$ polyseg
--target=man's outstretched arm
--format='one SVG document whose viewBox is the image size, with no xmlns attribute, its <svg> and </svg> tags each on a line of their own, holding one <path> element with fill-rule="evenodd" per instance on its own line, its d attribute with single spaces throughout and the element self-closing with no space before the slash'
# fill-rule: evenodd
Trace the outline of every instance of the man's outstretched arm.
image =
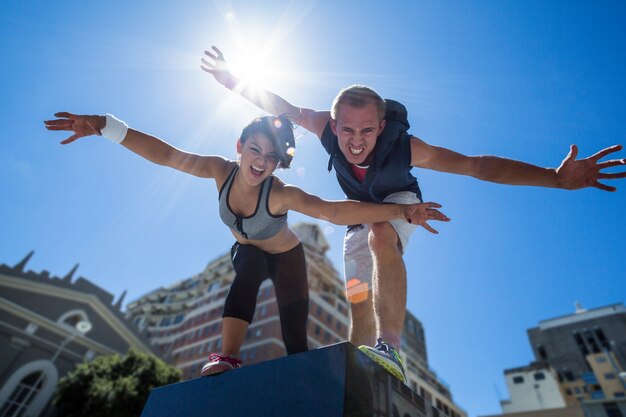
<svg viewBox="0 0 626 417">
<path fill-rule="evenodd" d="M 615 187 L 601 183 L 600 180 L 626 178 L 626 172 L 612 173 L 602 173 L 601 170 L 610 167 L 626 165 L 626 159 L 616 159 L 600 162 L 599 160 L 612 153 L 622 149 L 622 145 L 615 145 L 604 149 L 589 157 L 577 161 L 578 149 L 575 145 L 571 145 L 570 151 L 558 168 L 545 168 L 519 161 L 495 156 L 466 156 L 445 148 L 430 145 L 420 139 L 412 137 L 411 142 L 412 166 L 431 169 L 443 172 L 472 176 L 478 179 L 503 184 L 537 186 L 557 188 L 572 190 L 590 187 L 594 187 L 606 191 L 616 191 Z"/>
<path fill-rule="evenodd" d="M 202 63 L 201 68 L 213 76 L 216 81 L 232 91 L 236 92 L 261 109 L 276 116 L 280 115 L 284 115 L 294 123 L 307 129 L 321 138 L 326 125 L 330 119 L 330 111 L 317 111 L 305 108 L 294 106 L 281 97 L 274 93 L 254 86 L 248 85 L 233 74 L 230 71 L 222 53 L 217 47 L 212 46 L 213 52 L 209 51 L 205 51 L 205 56 L 201 60 Z"/>
</svg>

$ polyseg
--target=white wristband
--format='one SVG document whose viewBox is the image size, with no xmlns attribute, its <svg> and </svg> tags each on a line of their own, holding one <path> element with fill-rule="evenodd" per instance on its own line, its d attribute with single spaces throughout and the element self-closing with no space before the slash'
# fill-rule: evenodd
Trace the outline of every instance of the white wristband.
<svg viewBox="0 0 626 417">
<path fill-rule="evenodd" d="M 126 123 L 118 119 L 110 114 L 106 114 L 106 123 L 104 128 L 100 132 L 102 136 L 108 139 L 117 144 L 121 143 L 125 138 L 129 127 Z"/>
</svg>

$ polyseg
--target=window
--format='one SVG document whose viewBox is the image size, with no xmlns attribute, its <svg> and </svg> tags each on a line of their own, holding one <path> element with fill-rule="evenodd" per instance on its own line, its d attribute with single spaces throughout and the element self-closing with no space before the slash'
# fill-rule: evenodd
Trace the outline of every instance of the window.
<svg viewBox="0 0 626 417">
<path fill-rule="evenodd" d="M 563 374 L 564 378 L 568 381 L 574 381 L 575 379 L 574 375 L 572 372 L 572 371 L 567 370 L 563 372 Z"/>
<path fill-rule="evenodd" d="M 626 397 L 626 393 L 622 392 L 615 392 L 614 395 L 615 398 L 622 398 Z"/>
<path fill-rule="evenodd" d="M 607 417 L 623 417 L 623 414 L 617 404 L 613 402 L 609 403 L 605 403 L 604 406 L 606 413 Z"/>
<path fill-rule="evenodd" d="M 23 378 L 18 384 L 0 410 L 0 416 L 22 416 L 26 411 L 41 389 L 43 384 L 42 372 L 38 371 L 30 374 Z"/>
<path fill-rule="evenodd" d="M 572 394 L 572 390 L 570 388 L 566 388 L 566 390 L 565 391 L 568 396 L 571 396 Z"/>
<path fill-rule="evenodd" d="M 593 330 L 596 336 L 603 348 L 609 351 L 611 350 L 611 345 L 607 339 L 602 329 L 597 327 Z"/>
<path fill-rule="evenodd" d="M 600 356 L 596 357 L 596 362 L 599 363 L 603 363 L 607 362 L 607 358 L 604 356 Z"/>
<path fill-rule="evenodd" d="M 584 329 L 583 331 L 584 339 L 588 344 L 590 346 L 593 353 L 600 353 L 600 350 L 597 342 L 593 334 L 590 330 Z"/>
<path fill-rule="evenodd" d="M 537 381 L 541 380 L 545 380 L 545 374 L 542 372 L 536 372 L 534 375 L 534 380 Z"/>
<path fill-rule="evenodd" d="M 604 375 L 605 379 L 610 380 L 615 379 L 616 377 L 614 373 L 610 372 L 609 373 L 605 373 Z"/>
<path fill-rule="evenodd" d="M 524 383 L 524 377 L 522 376 L 517 376 L 513 377 L 513 383 L 516 384 L 520 384 Z"/>
</svg>

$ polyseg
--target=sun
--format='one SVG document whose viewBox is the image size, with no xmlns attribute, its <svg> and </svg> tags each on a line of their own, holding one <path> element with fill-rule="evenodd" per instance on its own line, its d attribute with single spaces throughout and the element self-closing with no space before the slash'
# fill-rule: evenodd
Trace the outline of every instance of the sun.
<svg viewBox="0 0 626 417">
<path fill-rule="evenodd" d="M 275 57 L 276 51 L 272 51 L 266 46 L 255 44 L 246 43 L 239 48 L 237 55 L 229 59 L 228 64 L 232 72 L 238 76 L 242 81 L 249 85 L 258 86 L 262 86 L 267 85 L 270 80 L 276 77 L 280 68 Z"/>
</svg>

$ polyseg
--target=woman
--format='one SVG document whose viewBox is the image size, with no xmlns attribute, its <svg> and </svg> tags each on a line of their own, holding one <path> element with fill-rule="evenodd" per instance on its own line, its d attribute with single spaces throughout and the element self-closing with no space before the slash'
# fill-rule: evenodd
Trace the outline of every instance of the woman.
<svg viewBox="0 0 626 417">
<path fill-rule="evenodd" d="M 257 118 L 244 128 L 236 144 L 239 160 L 235 161 L 219 156 L 197 155 L 180 150 L 155 137 L 133 129 L 111 115 L 101 116 L 76 115 L 62 112 L 54 115 L 58 118 L 45 122 L 47 130 L 65 130 L 75 133 L 60 143 L 67 144 L 79 138 L 92 135 L 100 135 L 118 143 L 152 162 L 170 167 L 202 178 L 213 178 L 219 191 L 220 217 L 230 229 L 236 240 L 231 252 L 236 275 L 225 301 L 222 326 L 222 352 L 211 354 L 208 363 L 202 368 L 202 375 L 210 375 L 240 367 L 239 350 L 254 314 L 257 292 L 263 280 L 271 278 L 275 288 L 284 342 L 288 354 L 307 351 L 306 323 L 308 312 L 308 290 L 303 246 L 287 224 L 287 211 L 292 210 L 340 225 L 379 222 L 399 218 L 418 224 L 436 233 L 426 222 L 430 220 L 449 221 L 447 217 L 437 210 L 441 206 L 435 203 L 405 205 L 393 204 L 380 205 L 353 201 L 327 201 L 282 182 L 272 175 L 276 168 L 289 168 L 295 148 L 292 125 L 286 118 L 270 116 Z"/>
</svg>

